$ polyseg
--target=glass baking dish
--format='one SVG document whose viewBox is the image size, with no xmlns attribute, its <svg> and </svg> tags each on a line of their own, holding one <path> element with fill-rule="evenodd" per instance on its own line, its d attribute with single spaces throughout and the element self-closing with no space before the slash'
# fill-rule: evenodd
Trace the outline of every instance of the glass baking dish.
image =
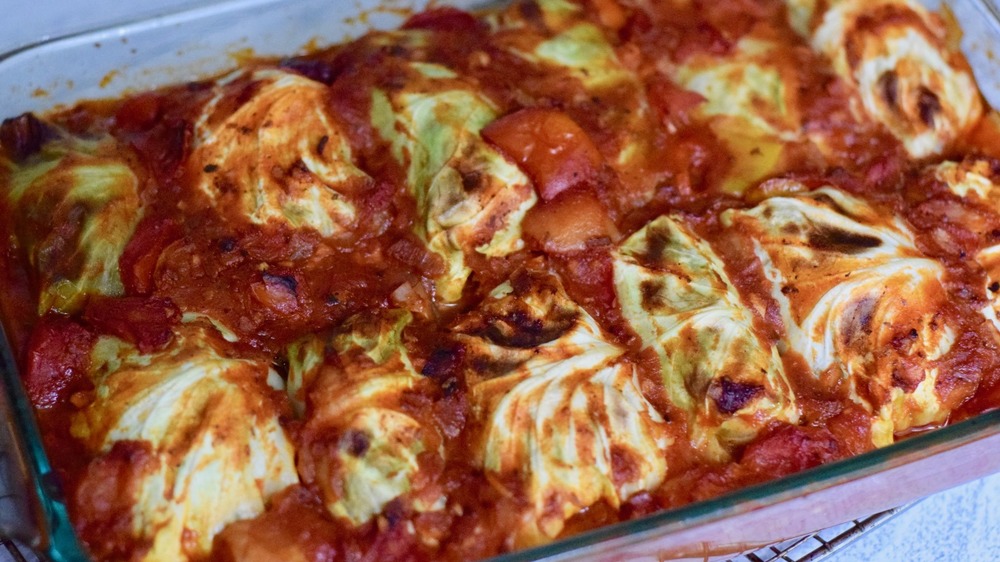
<svg viewBox="0 0 1000 562">
<path fill-rule="evenodd" d="M 492 560 L 712 560 L 871 514 L 1000 470 L 1000 409 L 952 425 L 915 435 L 891 446 L 698 503 L 580 534 L 545 546 L 496 557 Z M 84 99 L 116 96 L 130 90 L 155 87 L 215 75 L 235 65 L 243 56 L 283 56 L 354 37 L 369 29 L 399 26 L 407 15 L 431 3 L 426 0 L 355 0 L 347 3 L 324 0 L 226 0 L 202 4 L 197 7 L 44 40 L 0 54 L 0 116 L 12 116 L 27 111 L 43 111 Z M 0 535 L 31 545 L 55 561 L 87 559 L 68 520 L 66 506 L 47 459 L 31 409 L 17 374 L 12 346 L 0 327 L 0 367 L 6 392 L 0 394 L 4 425 L 0 430 L 0 472 L 10 494 L 0 497 Z M 982 91 L 993 106 L 1000 106 L 1000 71 L 991 48 L 1000 44 L 1000 12 L 990 0 L 957 0 L 942 3 L 930 0 L 927 7 L 950 11 L 963 29 L 962 47 L 975 72 Z M 470 9 L 485 6 L 483 0 L 451 0 L 435 3 Z M 45 9 L 69 9 L 67 2 L 48 4 Z"/>
</svg>

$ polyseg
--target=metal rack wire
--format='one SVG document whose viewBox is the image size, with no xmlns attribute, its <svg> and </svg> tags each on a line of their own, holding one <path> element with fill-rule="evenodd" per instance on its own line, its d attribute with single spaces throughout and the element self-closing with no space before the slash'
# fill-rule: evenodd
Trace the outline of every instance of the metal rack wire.
<svg viewBox="0 0 1000 562">
<path fill-rule="evenodd" d="M 818 562 L 850 544 L 866 533 L 880 526 L 896 515 L 909 507 L 908 505 L 876 514 L 866 518 L 853 520 L 821 531 L 765 547 L 728 560 L 727 562 Z"/>
</svg>

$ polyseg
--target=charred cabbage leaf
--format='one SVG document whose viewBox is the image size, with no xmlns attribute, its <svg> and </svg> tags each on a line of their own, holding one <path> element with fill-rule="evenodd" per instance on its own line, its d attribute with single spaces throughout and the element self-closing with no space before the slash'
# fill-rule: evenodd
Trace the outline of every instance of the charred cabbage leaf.
<svg viewBox="0 0 1000 562">
<path fill-rule="evenodd" d="M 951 192 L 964 200 L 974 202 L 1000 214 L 1000 188 L 997 183 L 1000 179 L 996 163 L 983 159 L 967 159 L 961 162 L 946 161 L 931 167 L 929 171 L 936 180 L 944 183 Z M 986 276 L 982 294 L 986 296 L 987 304 L 981 309 L 982 313 L 1000 333 L 1000 291 L 995 290 L 1000 279 L 1000 244 L 990 244 L 982 248 L 973 256 L 976 262 L 984 269 Z M 980 227 L 977 220 L 962 210 L 953 208 L 952 212 L 955 216 L 949 218 L 976 232 L 987 240 L 993 239 L 992 233 Z"/>
<path fill-rule="evenodd" d="M 69 313 L 77 311 L 88 295 L 119 296 L 124 290 L 119 270 L 119 259 L 143 213 L 139 193 L 140 179 L 124 157 L 125 150 L 111 138 L 88 139 L 60 136 L 44 143 L 35 154 L 16 164 L 0 160 L 9 170 L 9 181 L 5 195 L 15 231 L 27 257 L 39 291 L 38 311 L 41 315 L 50 310 Z"/>
<path fill-rule="evenodd" d="M 527 544 L 548 540 L 562 532 L 566 520 L 602 499 L 616 507 L 638 492 L 654 490 L 664 479 L 667 471 L 666 450 L 672 442 L 663 418 L 641 392 L 634 366 L 620 360 L 623 349 L 608 342 L 593 318 L 567 296 L 559 280 L 549 274 L 521 270 L 510 281 L 496 288 L 479 310 L 462 319 L 455 328 L 473 370 L 467 376 L 474 415 L 483 423 L 474 458 L 488 472 L 521 480 L 529 506 L 517 539 Z"/>
<path fill-rule="evenodd" d="M 813 48 L 831 59 L 834 71 L 855 90 L 859 101 L 857 111 L 884 125 L 904 146 L 912 157 L 921 158 L 941 154 L 958 138 L 974 126 L 982 114 L 982 103 L 970 69 L 958 50 L 950 45 L 947 29 L 940 19 L 912 0 L 843 0 L 830 3 L 825 11 L 818 13 L 812 2 L 793 0 L 791 4 L 799 32 L 810 39 Z"/>
<path fill-rule="evenodd" d="M 353 164 L 350 147 L 329 107 L 327 86 L 294 73 L 271 69 L 256 71 L 250 74 L 236 73 L 220 80 L 215 86 L 217 93 L 203 110 L 195 125 L 195 142 L 190 165 L 199 174 L 198 187 L 221 209 L 232 209 L 241 218 L 255 224 L 274 222 L 294 228 L 311 228 L 325 237 L 345 237 L 357 226 L 358 212 L 351 198 L 368 177 Z"/>
<path fill-rule="evenodd" d="M 561 102 L 577 106 L 577 110 L 588 114 L 605 128 L 625 132 L 614 136 L 604 135 L 597 143 L 607 163 L 630 188 L 622 196 L 635 198 L 634 204 L 642 204 L 651 196 L 659 177 L 658 160 L 655 133 L 657 129 L 644 87 L 637 73 L 622 62 L 605 32 L 589 20 L 580 5 L 560 0 L 537 1 L 543 28 L 528 19 L 517 6 L 492 15 L 488 20 L 494 34 L 492 40 L 501 48 L 521 59 L 546 80 L 566 84 L 579 83 L 579 90 Z M 601 103 L 603 98 L 613 98 L 615 103 Z M 522 95 L 532 96 L 531 90 Z"/>
<path fill-rule="evenodd" d="M 840 392 L 872 412 L 872 442 L 879 447 L 893 442 L 895 432 L 944 420 L 950 411 L 935 385 L 939 374 L 937 361 L 950 350 L 956 334 L 942 310 L 947 298 L 942 283 L 945 268 L 939 263 L 923 256 L 914 244 L 913 235 L 901 219 L 831 187 L 807 193 L 768 199 L 749 211 L 726 211 L 722 222 L 750 236 L 772 287 L 770 292 L 779 305 L 790 348 L 803 356 L 824 389 Z M 797 191 L 791 186 L 785 192 Z"/>
<path fill-rule="evenodd" d="M 796 424 L 798 417 L 794 396 L 786 378 L 778 352 L 759 337 L 753 326 L 753 313 L 743 305 L 720 260 L 710 247 L 679 219 L 665 216 L 654 220 L 624 242 L 615 254 L 614 267 L 615 288 L 624 316 L 639 335 L 645 347 L 654 349 L 660 360 L 664 385 L 672 403 L 687 413 L 692 442 L 715 460 L 726 460 L 733 446 L 746 443 L 775 420 Z"/>
<path fill-rule="evenodd" d="M 73 418 L 72 433 L 96 455 L 108 453 L 117 443 L 148 443 L 152 461 L 132 473 L 133 482 L 114 482 L 115 486 L 135 491 L 130 514 L 133 538 L 150 545 L 141 560 L 193 560 L 205 558 L 211 550 L 213 537 L 230 522 L 251 518 L 263 512 L 269 497 L 297 481 L 293 447 L 279 421 L 278 397 L 283 381 L 263 363 L 234 358 L 214 329 L 183 324 L 168 348 L 147 355 L 115 337 L 100 337 L 92 352 L 92 377 L 95 401 Z"/>
<path fill-rule="evenodd" d="M 419 218 L 415 229 L 431 251 L 446 260 L 446 272 L 437 280 L 437 293 L 445 301 L 459 300 L 470 272 L 466 257 L 475 253 L 490 257 L 504 256 L 522 248 L 521 221 L 538 199 L 530 182 L 521 170 L 483 140 L 478 131 L 496 118 L 496 109 L 490 101 L 448 68 L 437 64 L 409 62 L 407 66 L 405 86 L 392 91 L 374 90 L 371 105 L 371 121 L 383 138 L 390 144 L 392 155 L 406 170 L 406 187 L 415 199 Z"/>
<path fill-rule="evenodd" d="M 408 311 L 393 310 L 379 313 L 363 313 L 350 319 L 328 343 L 337 356 L 336 364 L 324 362 L 322 350 L 327 344 L 319 338 L 295 344 L 289 353 L 291 378 L 308 398 L 303 432 L 305 444 L 300 451 L 300 471 L 317 485 L 329 512 L 356 525 L 362 525 L 383 511 L 388 503 L 395 500 L 413 511 L 421 512 L 443 509 L 446 499 L 436 481 L 442 460 L 441 438 L 436 428 L 402 406 L 407 397 L 427 391 L 428 381 L 414 370 L 402 339 L 402 331 L 413 319 Z"/>
<path fill-rule="evenodd" d="M 697 54 L 671 70 L 671 78 L 683 87 L 704 97 L 705 101 L 696 108 L 694 116 L 708 123 L 713 132 L 725 143 L 735 160 L 721 187 L 727 192 L 741 193 L 757 181 L 780 170 L 786 144 L 805 140 L 798 105 L 798 75 L 792 58 L 781 52 L 783 46 L 775 40 L 748 36 L 739 40 L 731 51 L 725 54 Z"/>
</svg>

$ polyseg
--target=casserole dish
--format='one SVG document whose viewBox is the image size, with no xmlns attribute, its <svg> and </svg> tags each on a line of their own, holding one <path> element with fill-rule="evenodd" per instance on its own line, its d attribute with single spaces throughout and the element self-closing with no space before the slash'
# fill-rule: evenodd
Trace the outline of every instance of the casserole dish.
<svg viewBox="0 0 1000 562">
<path fill-rule="evenodd" d="M 908 499 L 907 495 L 878 500 L 885 481 L 908 483 L 907 493 L 920 493 L 997 469 L 995 455 L 977 454 L 995 447 L 995 411 L 926 435 L 915 436 L 891 447 L 761 487 L 747 489 L 714 500 L 586 534 L 545 547 L 510 555 L 521 556 L 558 557 L 580 554 L 578 549 L 589 546 L 587 556 L 633 559 L 644 554 L 658 558 L 693 556 L 700 558 L 716 553 L 741 549 L 855 516 L 879 508 Z M 289 19 L 299 39 L 306 24 L 297 18 L 314 19 L 314 6 L 280 5 L 279 15 L 261 10 L 261 4 L 220 5 L 136 25 L 141 29 L 118 44 L 129 46 L 108 48 L 107 34 L 84 34 L 65 41 L 95 49 L 107 49 L 127 58 L 145 52 L 148 44 L 157 56 L 162 56 L 161 34 L 173 36 L 172 25 L 192 25 L 198 39 L 211 44 L 215 39 L 201 32 L 210 29 L 224 29 L 219 41 L 230 47 L 233 38 L 224 36 L 232 27 L 218 26 L 212 18 L 228 19 L 240 14 L 241 21 L 266 20 L 266 27 L 272 34 L 275 19 Z M 4 80 L 11 79 L 10 109 L 4 108 L 6 114 L 16 114 L 37 100 L 68 101 L 65 95 L 91 97 L 89 92 L 66 93 L 52 77 L 42 75 L 53 67 L 38 57 L 59 45 L 59 41 L 10 55 L 2 63 Z M 52 556 L 77 557 L 70 539 L 59 539 L 59 532 L 68 530 L 59 502 L 50 489 L 42 491 L 43 518 L 53 530 Z M 128 84 L 130 77 L 146 72 L 118 61 L 99 77 L 79 78 L 79 82 L 104 83 L 107 87 L 100 95 L 114 94 L 114 88 Z M 836 515 L 815 511 L 804 524 L 794 521 L 786 528 L 771 526 L 773 510 L 796 509 L 805 501 L 834 511 Z M 32 466 L 40 483 L 48 471 L 43 456 L 30 427 L 30 417 L 22 407 L 18 414 L 33 461 Z M 179 55 L 198 59 L 200 47 L 212 51 L 217 45 L 186 46 Z M 89 56 L 85 54 L 60 52 L 52 55 L 71 64 Z M 860 498 L 840 504 L 830 498 L 849 496 L 852 489 Z M 947 465 L 945 475 L 939 478 L 929 466 Z M 210 66 L 219 59 L 210 59 L 203 71 L 213 74 L 222 68 Z M 761 528 L 745 523 L 741 517 L 769 523 Z M 268 49 L 282 41 L 267 37 Z M 374 10 L 373 15 L 392 15 L 392 11 Z M 17 69 L 34 74 L 17 76 Z M 16 378 L 11 376 L 16 401 Z M 162 64 L 162 58 L 150 64 Z"/>
</svg>

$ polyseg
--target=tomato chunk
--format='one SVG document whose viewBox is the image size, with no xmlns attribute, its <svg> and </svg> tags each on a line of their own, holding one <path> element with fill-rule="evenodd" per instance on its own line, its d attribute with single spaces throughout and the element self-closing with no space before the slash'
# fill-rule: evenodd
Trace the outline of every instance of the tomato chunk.
<svg viewBox="0 0 1000 562">
<path fill-rule="evenodd" d="M 89 301 L 83 313 L 83 319 L 100 332 L 111 334 L 134 344 L 144 353 L 160 348 L 168 343 L 172 338 L 172 327 L 181 321 L 181 313 L 171 300 L 166 298 L 123 297 L 119 298 L 97 297 Z"/>
<path fill-rule="evenodd" d="M 26 368 L 22 378 L 29 397 L 36 408 L 52 408 L 64 403 L 73 393 L 90 389 L 91 385 L 87 375 L 90 352 L 95 339 L 94 335 L 82 326 L 63 316 L 52 314 L 42 318 L 30 336 Z"/>
<path fill-rule="evenodd" d="M 131 97 L 120 106 L 114 117 L 114 126 L 117 132 L 140 132 L 148 129 L 155 124 L 162 114 L 162 97 L 155 93 L 145 93 Z"/>
<path fill-rule="evenodd" d="M 603 164 L 603 158 L 589 135 L 565 113 L 554 109 L 528 108 L 502 117 L 486 126 L 481 133 L 484 138 L 495 145 L 506 155 L 517 163 L 533 181 L 542 199 L 550 200 L 571 187 L 594 182 Z"/>
<path fill-rule="evenodd" d="M 615 0 L 591 0 L 591 4 L 594 8 L 602 25 L 617 31 L 623 27 L 627 21 L 627 14 L 621 5 Z"/>
<path fill-rule="evenodd" d="M 654 108 L 658 110 L 664 121 L 679 125 L 688 123 L 690 113 L 707 100 L 697 92 L 684 89 L 662 76 L 655 76 L 649 81 L 648 92 L 650 101 Z"/>
<path fill-rule="evenodd" d="M 410 17 L 403 26 L 403 29 L 424 29 L 432 31 L 451 32 L 474 32 L 483 30 L 484 26 L 480 21 L 470 14 L 459 9 L 448 7 L 441 7 L 424 11 Z"/>
<path fill-rule="evenodd" d="M 608 211 L 592 191 L 575 189 L 563 193 L 551 200 L 543 202 L 531 210 L 526 217 L 523 226 L 526 237 L 536 240 L 546 251 L 559 253 L 585 250 L 589 241 L 604 239 L 615 241 L 619 236 L 615 226 L 608 216 Z"/>
<path fill-rule="evenodd" d="M 761 474 L 766 474 L 774 477 L 792 474 L 840 458 L 842 454 L 837 440 L 833 434 L 824 428 L 817 428 L 786 426 L 747 447 L 741 462 L 746 467 Z"/>
<path fill-rule="evenodd" d="M 128 293 L 144 295 L 151 293 L 154 288 L 154 273 L 161 253 L 169 244 L 180 237 L 180 230 L 174 222 L 167 219 L 146 218 L 139 223 L 132 238 L 126 246 L 119 261 L 119 270 L 124 287 Z"/>
</svg>

